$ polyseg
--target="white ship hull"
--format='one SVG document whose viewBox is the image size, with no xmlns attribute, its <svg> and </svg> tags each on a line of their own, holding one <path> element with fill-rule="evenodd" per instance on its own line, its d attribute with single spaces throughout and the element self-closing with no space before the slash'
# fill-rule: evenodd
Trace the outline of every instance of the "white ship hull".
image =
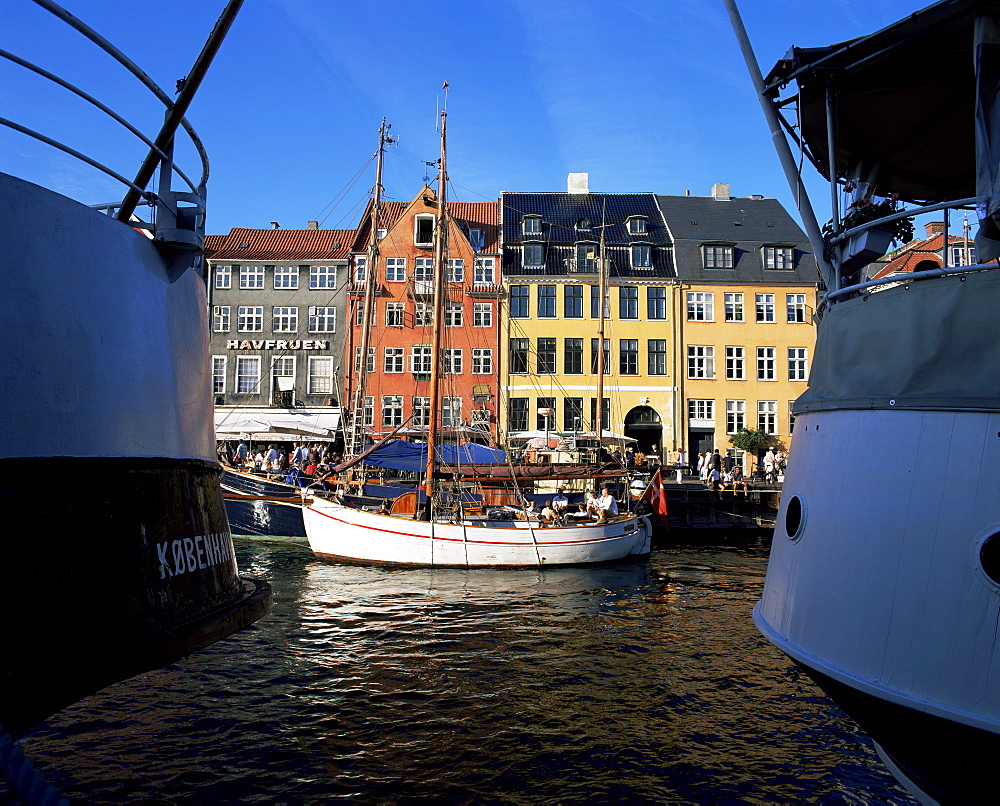
<svg viewBox="0 0 1000 806">
<path fill-rule="evenodd" d="M 601 563 L 649 553 L 652 528 L 648 517 L 633 517 L 602 524 L 542 528 L 524 521 L 489 521 L 489 526 L 479 526 L 474 520 L 459 524 L 422 521 L 375 513 L 344 506 L 336 502 L 317 498 L 304 509 L 305 525 L 311 549 L 319 559 L 371 564 L 461 567 L 529 567 Z"/>
</svg>

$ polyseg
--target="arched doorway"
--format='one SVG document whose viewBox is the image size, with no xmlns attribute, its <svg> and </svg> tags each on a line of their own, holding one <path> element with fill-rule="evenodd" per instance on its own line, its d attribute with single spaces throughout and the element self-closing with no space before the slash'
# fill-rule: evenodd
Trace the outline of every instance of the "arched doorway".
<svg viewBox="0 0 1000 806">
<path fill-rule="evenodd" d="M 637 439 L 636 450 L 648 456 L 655 455 L 662 460 L 662 433 L 663 429 L 660 415 L 652 408 L 648 406 L 637 406 L 626 414 L 624 422 L 624 430 L 625 436 Z"/>
</svg>

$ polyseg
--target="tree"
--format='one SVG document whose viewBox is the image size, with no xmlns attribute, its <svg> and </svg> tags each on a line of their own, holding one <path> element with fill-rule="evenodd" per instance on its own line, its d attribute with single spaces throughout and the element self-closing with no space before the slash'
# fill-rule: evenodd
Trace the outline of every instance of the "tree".
<svg viewBox="0 0 1000 806">
<path fill-rule="evenodd" d="M 744 451 L 752 456 L 756 457 L 758 449 L 769 443 L 772 437 L 762 429 L 750 429 L 745 427 L 730 437 L 730 443 L 737 448 Z"/>
</svg>

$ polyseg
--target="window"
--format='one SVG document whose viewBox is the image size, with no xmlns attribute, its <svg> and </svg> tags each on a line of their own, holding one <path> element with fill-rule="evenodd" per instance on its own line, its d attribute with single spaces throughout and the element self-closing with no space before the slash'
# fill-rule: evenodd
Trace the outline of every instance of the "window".
<svg viewBox="0 0 1000 806">
<path fill-rule="evenodd" d="M 977 265 L 978 260 L 975 246 L 971 242 L 961 245 L 955 245 L 950 247 L 950 259 L 949 266 Z"/>
<path fill-rule="evenodd" d="M 513 318 L 526 318 L 530 316 L 529 297 L 529 285 L 512 285 L 510 288 L 510 316 Z"/>
<path fill-rule="evenodd" d="M 366 283 L 367 279 L 367 257 L 358 255 L 354 257 L 355 266 L 354 275 L 354 282 L 358 284 Z"/>
<path fill-rule="evenodd" d="M 447 428 L 454 428 L 462 425 L 462 398 L 458 397 L 444 397 L 442 400 L 442 427 Z"/>
<path fill-rule="evenodd" d="M 574 228 L 579 232 L 587 232 L 591 230 L 591 223 L 589 219 L 584 217 L 579 219 L 578 220 Z"/>
<path fill-rule="evenodd" d="M 417 374 L 428 374 L 431 372 L 432 358 L 432 347 L 423 345 L 417 345 L 412 347 L 410 363 L 411 372 Z"/>
<path fill-rule="evenodd" d="M 299 286 L 299 266 L 276 266 L 274 270 L 274 289 L 297 289 Z"/>
<path fill-rule="evenodd" d="M 638 319 L 638 287 L 632 286 L 623 286 L 619 288 L 619 319 Z"/>
<path fill-rule="evenodd" d="M 414 244 L 418 246 L 432 246 L 434 242 L 435 217 L 431 214 L 419 214 L 414 217 Z"/>
<path fill-rule="evenodd" d="M 400 347 L 384 347 L 384 372 L 389 373 L 404 373 L 404 348 Z"/>
<path fill-rule="evenodd" d="M 310 266 L 309 273 L 309 289 L 337 289 L 337 266 L 315 266 Z"/>
<path fill-rule="evenodd" d="M 464 304 L 460 302 L 447 302 L 445 306 L 445 321 L 444 323 L 446 327 L 462 327 L 464 316 Z"/>
<path fill-rule="evenodd" d="M 628 231 L 630 235 L 645 235 L 648 231 L 647 224 L 648 220 L 646 217 L 638 216 L 633 216 L 628 219 Z"/>
<path fill-rule="evenodd" d="M 637 339 L 621 339 L 620 344 L 619 367 L 619 374 L 624 375 L 638 375 L 638 358 L 639 354 L 638 347 L 639 343 Z"/>
<path fill-rule="evenodd" d="M 745 380 L 745 348 L 741 346 L 726 346 L 726 380 Z"/>
<path fill-rule="evenodd" d="M 462 374 L 463 370 L 463 349 L 446 348 L 442 350 L 442 374 Z"/>
<path fill-rule="evenodd" d="M 375 347 L 369 347 L 365 371 L 370 373 L 375 371 Z M 355 374 L 361 374 L 361 359 L 362 349 L 359 345 L 354 348 L 354 370 Z"/>
<path fill-rule="evenodd" d="M 594 424 L 596 432 L 598 425 L 602 431 L 607 429 L 610 423 L 610 398 L 602 398 L 601 415 L 600 423 L 598 423 L 597 414 L 597 398 L 590 398 L 590 414 L 591 422 Z"/>
<path fill-rule="evenodd" d="M 483 250 L 485 243 L 485 234 L 484 230 L 477 228 L 470 228 L 468 231 L 468 240 L 474 252 L 479 252 Z"/>
<path fill-rule="evenodd" d="M 772 347 L 756 347 L 757 359 L 757 380 L 766 381 L 771 381 L 776 380 L 775 361 L 776 348 Z"/>
<path fill-rule="evenodd" d="M 556 372 L 556 338 L 539 338 L 537 341 L 536 370 L 538 374 L 548 374 Z"/>
<path fill-rule="evenodd" d="M 406 258 L 386 258 L 386 282 L 405 282 L 406 278 L 405 270 Z"/>
<path fill-rule="evenodd" d="M 387 427 L 396 427 L 401 425 L 403 420 L 403 401 L 402 396 L 388 395 L 382 396 L 382 426 Z"/>
<path fill-rule="evenodd" d="M 401 302 L 387 302 L 385 306 L 385 327 L 403 327 L 404 321 L 405 305 Z"/>
<path fill-rule="evenodd" d="M 479 285 L 491 285 L 495 284 L 495 259 L 492 257 L 476 257 L 474 261 L 474 284 Z"/>
<path fill-rule="evenodd" d="M 265 271 L 263 266 L 240 266 L 240 289 L 264 288 L 264 283 Z"/>
<path fill-rule="evenodd" d="M 689 345 L 687 350 L 688 356 L 688 379 L 715 379 L 714 356 L 714 346 L 696 345 Z"/>
<path fill-rule="evenodd" d="M 590 285 L 591 319 L 600 319 L 600 286 Z M 605 290 L 604 309 L 604 319 L 610 319 L 610 286 Z"/>
<path fill-rule="evenodd" d="M 356 308 L 355 325 L 359 327 L 364 325 L 365 306 L 363 301 L 358 300 L 356 304 Z M 376 318 L 377 307 L 373 306 L 371 323 L 374 327 Z"/>
<path fill-rule="evenodd" d="M 215 267 L 215 288 L 220 289 L 227 289 L 231 288 L 232 278 L 232 266 L 226 265 L 220 265 Z"/>
<path fill-rule="evenodd" d="M 744 322 L 744 296 L 742 292 L 727 292 L 724 294 L 725 316 L 725 321 L 730 322 Z"/>
<path fill-rule="evenodd" d="M 707 245 L 703 247 L 704 253 L 704 268 L 729 269 L 733 268 L 733 262 L 734 250 L 732 245 Z"/>
<path fill-rule="evenodd" d="M 665 287 L 647 287 L 647 318 L 651 320 L 666 320 L 666 291 Z"/>
<path fill-rule="evenodd" d="M 413 277 L 417 292 L 428 293 L 433 290 L 434 266 L 434 262 L 432 258 L 415 258 L 414 263 L 414 272 Z"/>
<path fill-rule="evenodd" d="M 308 328 L 310 332 L 327 333 L 336 333 L 336 308 L 331 306 L 310 306 L 308 310 Z"/>
<path fill-rule="evenodd" d="M 427 327 L 433 325 L 433 311 L 432 306 L 424 302 L 416 302 L 414 310 L 414 327 Z"/>
<path fill-rule="evenodd" d="M 726 400 L 726 434 L 735 434 L 746 427 L 746 400 Z"/>
<path fill-rule="evenodd" d="M 248 307 L 238 306 L 237 330 L 241 332 L 259 332 L 263 331 L 263 306 Z"/>
<path fill-rule="evenodd" d="M 277 397 L 277 393 L 283 391 L 290 391 L 294 385 L 295 367 L 295 361 L 294 357 L 273 357 L 271 369 L 271 388 L 272 398 Z M 288 378 L 292 380 L 288 383 L 289 389 L 282 389 L 282 384 L 278 382 L 278 378 Z"/>
<path fill-rule="evenodd" d="M 687 321 L 714 321 L 714 294 L 710 292 L 687 292 Z"/>
<path fill-rule="evenodd" d="M 651 268 L 651 246 L 642 244 L 635 244 L 630 247 L 631 261 L 632 268 Z"/>
<path fill-rule="evenodd" d="M 216 332 L 228 332 L 230 329 L 230 306 L 213 306 L 213 330 Z"/>
<path fill-rule="evenodd" d="M 492 375 L 493 371 L 493 353 L 492 349 L 480 348 L 472 348 L 472 374 L 487 375 Z"/>
<path fill-rule="evenodd" d="M 313 394 L 328 394 L 332 392 L 333 387 L 332 383 L 333 361 L 332 357 L 310 357 L 308 361 L 308 393 Z"/>
<path fill-rule="evenodd" d="M 525 235 L 540 235 L 542 231 L 541 218 L 537 216 L 522 216 L 522 233 Z"/>
<path fill-rule="evenodd" d="M 789 434 L 793 434 L 795 421 L 794 406 L 795 401 L 788 401 L 788 412 L 789 430 Z"/>
<path fill-rule="evenodd" d="M 464 282 L 464 264 L 465 262 L 463 258 L 449 258 L 447 262 L 447 274 L 446 276 L 447 282 Z"/>
<path fill-rule="evenodd" d="M 566 338 L 564 341 L 564 373 L 582 375 L 583 373 L 583 338 Z"/>
<path fill-rule="evenodd" d="M 227 358 L 224 356 L 212 356 L 212 379 L 213 393 L 217 394 L 226 392 L 226 380 Z"/>
<path fill-rule="evenodd" d="M 424 396 L 414 396 L 412 399 L 412 418 L 411 422 L 413 426 L 424 427 L 429 426 L 430 420 L 430 397 Z"/>
<path fill-rule="evenodd" d="M 555 415 L 555 398 L 549 397 L 538 397 L 536 403 L 536 429 L 541 430 L 557 430 L 557 421 Z"/>
<path fill-rule="evenodd" d="M 803 381 L 807 380 L 808 373 L 807 360 L 807 348 L 802 348 L 790 347 L 788 350 L 788 380 L 793 381 Z"/>
<path fill-rule="evenodd" d="M 651 339 L 647 341 L 647 374 L 651 375 L 662 376 L 666 375 L 666 339 Z"/>
<path fill-rule="evenodd" d="M 569 285 L 564 287 L 564 318 L 583 318 L 583 285 Z"/>
<path fill-rule="evenodd" d="M 576 245 L 576 271 L 582 273 L 590 273 L 598 271 L 598 262 L 599 254 L 597 245 L 593 243 L 580 243 Z"/>
<path fill-rule="evenodd" d="M 805 294 L 790 294 L 786 294 L 787 321 L 790 323 L 806 323 L 806 298 Z"/>
<path fill-rule="evenodd" d="M 590 346 L 591 368 L 591 373 L 596 375 L 599 371 L 598 364 L 598 339 L 592 337 Z M 603 369 L 605 374 L 611 374 L 610 353 L 611 339 L 603 339 Z"/>
<path fill-rule="evenodd" d="M 583 430 L 583 398 L 567 398 L 563 398 L 563 421 L 564 429 L 579 432 Z"/>
<path fill-rule="evenodd" d="M 542 284 L 537 287 L 537 305 L 538 317 L 552 318 L 556 316 L 556 285 Z"/>
<path fill-rule="evenodd" d="M 756 322 L 775 322 L 775 295 L 772 293 L 758 293 L 756 296 Z"/>
<path fill-rule="evenodd" d="M 525 338 L 512 338 L 510 341 L 509 366 L 509 372 L 513 374 L 524 374 L 528 372 L 529 339 Z"/>
<path fill-rule="evenodd" d="M 782 247 L 768 246 L 764 248 L 764 264 L 766 269 L 771 270 L 790 270 L 794 269 L 794 251 L 792 247 Z"/>
<path fill-rule="evenodd" d="M 298 331 L 298 307 L 273 307 L 272 312 L 272 330 L 275 332 L 289 332 L 294 333 Z"/>
<path fill-rule="evenodd" d="M 473 327 L 492 327 L 493 311 L 493 305 L 489 302 L 475 302 L 473 313 Z"/>
<path fill-rule="evenodd" d="M 539 267 L 544 266 L 544 253 L 543 244 L 539 243 L 527 243 L 522 246 L 522 264 L 526 267 Z"/>
<path fill-rule="evenodd" d="M 510 431 L 528 431 L 528 415 L 529 411 L 528 404 L 528 398 L 509 398 L 508 421 L 508 427 Z"/>
<path fill-rule="evenodd" d="M 259 393 L 260 371 L 261 364 L 259 356 L 236 356 L 236 392 L 246 394 L 255 394 Z"/>
<path fill-rule="evenodd" d="M 714 412 L 714 400 L 710 399 L 689 399 L 688 404 L 688 415 L 690 420 L 714 421 L 715 417 Z"/>
<path fill-rule="evenodd" d="M 772 435 L 777 433 L 777 405 L 776 401 L 758 401 L 758 429 Z"/>
<path fill-rule="evenodd" d="M 367 426 L 372 426 L 374 423 L 374 396 L 365 396 L 362 400 L 362 425 Z"/>
</svg>

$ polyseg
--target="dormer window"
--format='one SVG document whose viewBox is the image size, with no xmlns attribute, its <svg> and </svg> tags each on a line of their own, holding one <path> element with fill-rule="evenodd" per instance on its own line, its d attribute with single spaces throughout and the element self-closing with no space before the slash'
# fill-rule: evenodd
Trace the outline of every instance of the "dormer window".
<svg viewBox="0 0 1000 806">
<path fill-rule="evenodd" d="M 485 239 L 485 234 L 483 230 L 474 228 L 468 230 L 468 238 L 471 246 L 474 252 L 480 252 L 484 249 Z"/>
<path fill-rule="evenodd" d="M 712 269 L 732 269 L 734 265 L 734 247 L 730 244 L 710 244 L 703 246 L 704 267 Z"/>
<path fill-rule="evenodd" d="M 587 218 L 582 218 L 577 221 L 576 226 L 576 230 L 579 232 L 589 232 L 591 229 L 591 221 Z"/>
<path fill-rule="evenodd" d="M 633 268 L 651 268 L 651 247 L 647 244 L 635 244 L 631 246 L 631 264 Z"/>
<path fill-rule="evenodd" d="M 527 235 L 541 235 L 542 231 L 541 220 L 541 216 L 522 216 L 522 234 Z"/>
<path fill-rule="evenodd" d="M 544 266 L 544 252 L 542 243 L 529 243 L 522 246 L 522 264 L 526 267 L 539 267 Z"/>
<path fill-rule="evenodd" d="M 628 230 L 629 234 L 634 236 L 645 235 L 648 233 L 648 221 L 647 217 L 641 216 L 633 216 L 628 219 Z"/>
<path fill-rule="evenodd" d="M 434 240 L 435 217 L 431 214 L 419 214 L 414 217 L 414 244 L 418 246 L 433 246 Z"/>
<path fill-rule="evenodd" d="M 765 246 L 763 248 L 764 268 L 770 270 L 794 270 L 794 248 L 790 246 Z"/>
<path fill-rule="evenodd" d="M 598 248 L 597 244 L 591 243 L 584 243 L 576 245 L 576 270 L 579 272 L 598 272 Z"/>
</svg>

